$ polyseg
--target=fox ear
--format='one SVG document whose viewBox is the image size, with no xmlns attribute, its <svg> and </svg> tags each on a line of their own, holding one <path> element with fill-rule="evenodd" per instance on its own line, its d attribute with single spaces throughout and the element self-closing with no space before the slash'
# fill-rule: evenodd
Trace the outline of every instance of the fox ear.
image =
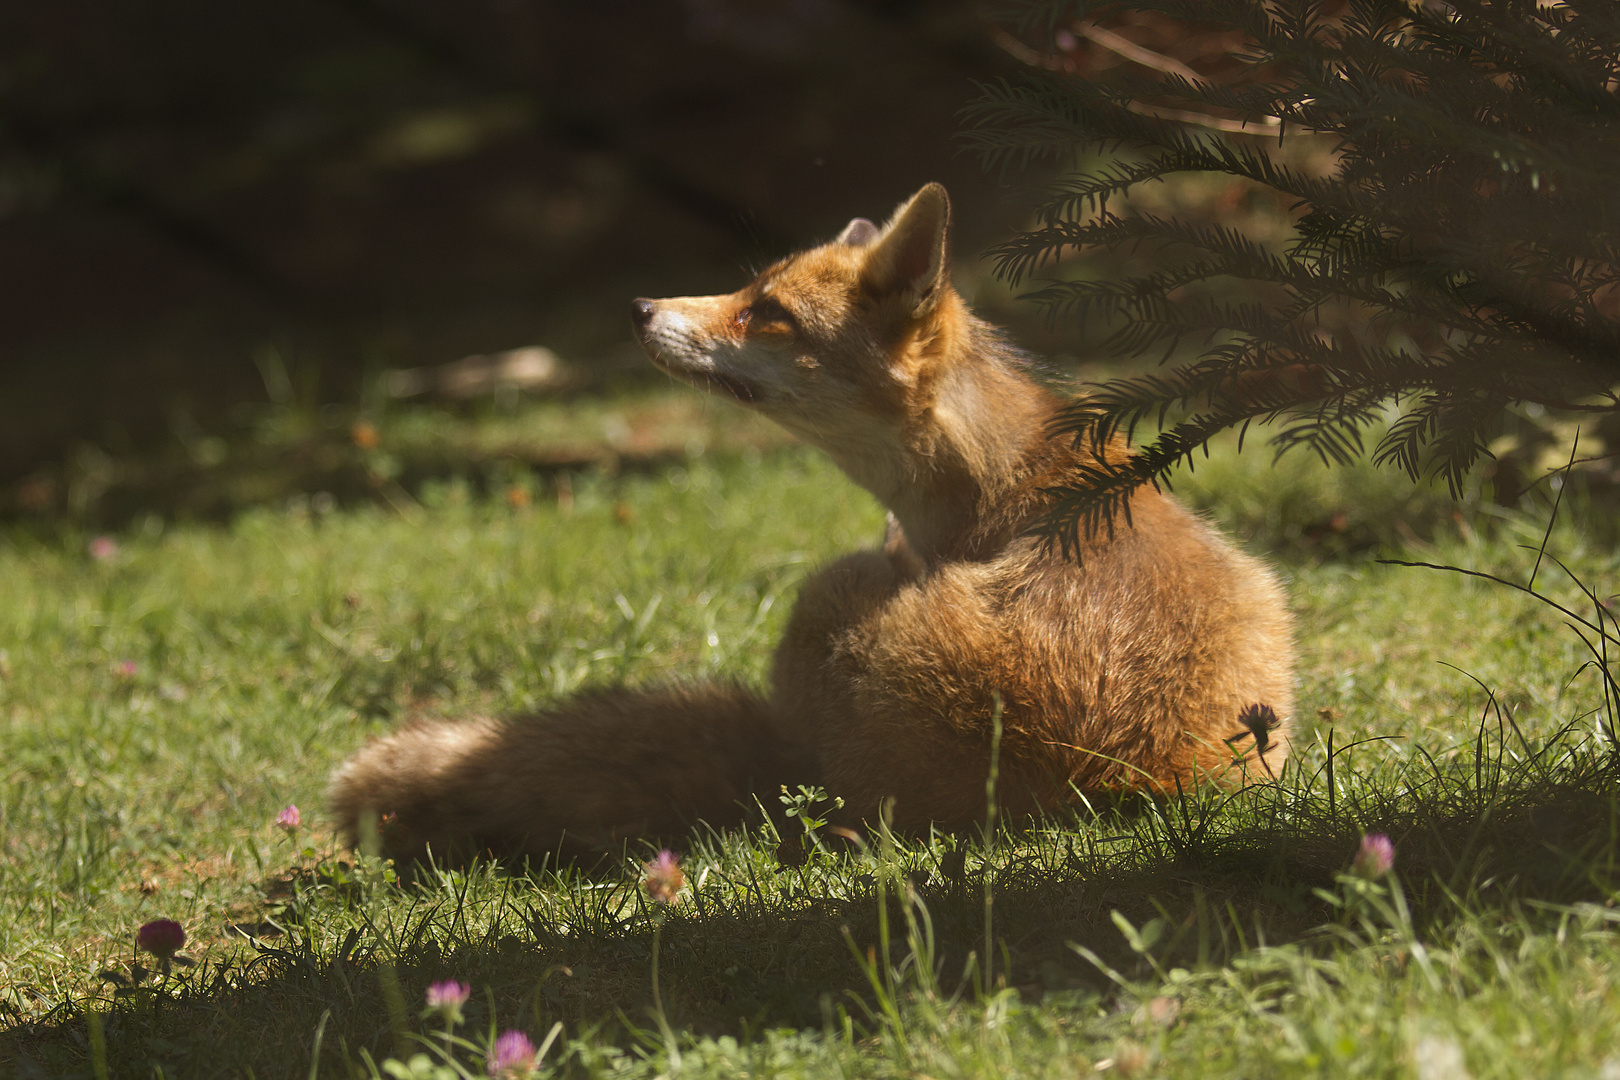
<svg viewBox="0 0 1620 1080">
<path fill-rule="evenodd" d="M 833 242 L 858 247 L 864 247 L 879 235 L 879 229 L 870 221 L 863 218 L 852 219 Z"/>
<path fill-rule="evenodd" d="M 948 275 L 948 248 L 950 217 L 949 201 L 944 186 L 930 182 L 899 207 L 889 222 L 873 242 L 862 271 L 863 286 L 874 296 L 898 296 L 913 317 L 922 316 L 937 301 Z"/>
</svg>

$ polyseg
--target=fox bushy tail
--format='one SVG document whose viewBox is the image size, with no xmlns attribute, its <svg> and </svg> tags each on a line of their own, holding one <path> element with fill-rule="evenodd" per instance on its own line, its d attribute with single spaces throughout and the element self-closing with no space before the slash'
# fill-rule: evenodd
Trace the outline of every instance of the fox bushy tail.
<svg viewBox="0 0 1620 1080">
<path fill-rule="evenodd" d="M 328 798 L 340 831 L 353 843 L 374 826 L 384 852 L 404 861 L 429 857 L 458 863 L 476 855 L 543 860 L 574 860 L 618 850 L 626 839 L 679 837 L 701 821 L 720 828 L 744 822 L 755 792 L 775 793 L 781 784 L 814 780 L 805 756 L 782 742 L 773 731 L 768 702 L 744 687 L 720 683 L 588 693 L 531 717 L 422 722 L 367 744 L 340 767 L 332 779 Z"/>
</svg>

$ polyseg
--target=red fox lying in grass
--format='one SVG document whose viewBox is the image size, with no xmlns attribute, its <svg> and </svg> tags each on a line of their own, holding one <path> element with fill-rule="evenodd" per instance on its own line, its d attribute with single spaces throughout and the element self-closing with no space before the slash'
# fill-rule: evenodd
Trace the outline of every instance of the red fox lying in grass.
<svg viewBox="0 0 1620 1080">
<path fill-rule="evenodd" d="M 822 450 L 891 511 L 884 546 L 838 559 L 805 582 L 776 655 L 768 697 L 731 684 L 590 693 L 532 718 L 421 723 L 366 745 L 335 774 L 330 797 L 339 825 L 353 838 L 369 813 L 380 817 L 385 850 L 397 856 L 572 856 L 614 848 L 626 838 L 679 835 L 700 819 L 716 826 L 740 822 L 754 792 L 772 803 L 780 784 L 819 783 L 844 800 L 846 821 L 875 821 L 885 804 L 895 828 L 960 827 L 984 820 L 995 719 L 1000 718 L 998 794 L 1004 812 L 1019 816 L 1060 809 L 1083 793 L 1163 789 L 1277 769 L 1286 753 L 1293 692 L 1291 618 L 1276 578 L 1164 493 L 1147 486 L 1131 496 L 1128 522 L 1083 540 L 1078 559 L 1065 558 L 1028 534 L 1057 486 L 1097 453 L 1090 441 L 1050 436 L 1060 399 L 1032 381 L 994 330 L 974 317 L 948 281 L 949 202 L 943 187 L 931 183 L 902 205 L 884 228 L 857 218 L 832 242 L 787 258 L 732 295 L 633 301 L 634 329 L 654 364 L 673 376 L 756 409 Z"/>
</svg>

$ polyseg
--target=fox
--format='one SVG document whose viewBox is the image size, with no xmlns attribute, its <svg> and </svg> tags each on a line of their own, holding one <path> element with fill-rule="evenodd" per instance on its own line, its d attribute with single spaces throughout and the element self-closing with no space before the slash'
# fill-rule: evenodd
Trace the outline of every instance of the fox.
<svg viewBox="0 0 1620 1080">
<path fill-rule="evenodd" d="M 699 824 L 731 828 L 788 785 L 816 785 L 843 802 L 833 821 L 911 831 L 968 829 L 985 822 L 991 774 L 999 814 L 1010 820 L 1070 812 L 1085 799 L 1275 776 L 1286 756 L 1293 709 L 1294 625 L 1278 576 L 1156 485 L 1138 487 L 1115 526 L 1091 530 L 1067 553 L 1044 541 L 1037 528 L 1059 485 L 1132 453 L 1122 436 L 1103 441 L 1055 432 L 1066 399 L 1031 375 L 1029 360 L 971 311 L 950 280 L 951 205 L 945 188 L 932 182 L 901 203 L 883 226 L 856 217 L 831 241 L 779 260 L 734 294 L 633 300 L 632 329 L 653 365 L 675 379 L 757 411 L 821 451 L 888 510 L 883 542 L 824 565 L 803 583 L 772 661 L 767 691 L 719 681 L 593 691 L 526 718 L 421 721 L 365 745 L 334 773 L 328 798 L 340 830 L 353 841 L 374 820 L 386 851 L 399 857 L 567 859 L 607 853 L 631 840 L 679 836 Z"/>
</svg>

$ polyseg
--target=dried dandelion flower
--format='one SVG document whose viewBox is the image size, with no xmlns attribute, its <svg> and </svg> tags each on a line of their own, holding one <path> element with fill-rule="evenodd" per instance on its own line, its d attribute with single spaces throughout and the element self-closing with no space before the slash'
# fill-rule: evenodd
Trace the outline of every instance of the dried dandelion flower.
<svg viewBox="0 0 1620 1080">
<path fill-rule="evenodd" d="M 136 942 L 137 949 L 147 952 L 164 960 L 168 960 L 185 944 L 186 936 L 183 928 L 178 922 L 168 919 L 159 919 L 147 923 L 141 926 L 137 933 Z"/>
</svg>

